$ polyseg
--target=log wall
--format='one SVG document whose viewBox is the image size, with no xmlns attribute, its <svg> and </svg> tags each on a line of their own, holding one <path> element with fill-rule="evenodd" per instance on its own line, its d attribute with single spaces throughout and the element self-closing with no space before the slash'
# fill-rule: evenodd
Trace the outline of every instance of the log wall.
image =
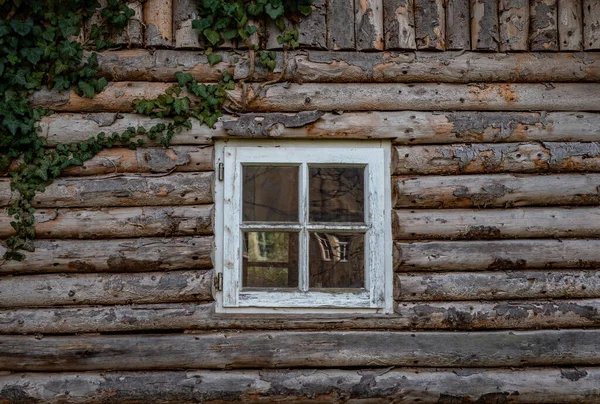
<svg viewBox="0 0 600 404">
<path fill-rule="evenodd" d="M 169 149 L 150 142 L 136 150 L 114 147 L 67 171 L 34 199 L 37 239 L 23 261 L 0 261 L 0 403 L 96 403 L 295 402 L 550 403 L 599 402 L 600 360 L 600 88 L 600 5 L 597 0 L 572 1 L 554 0 L 325 0 L 313 2 L 313 15 L 299 25 L 301 50 L 283 52 L 275 38 L 277 28 L 260 20 L 252 43 L 277 50 L 275 72 L 249 66 L 253 57 L 246 44 L 226 43 L 218 51 L 224 60 L 211 67 L 191 23 L 197 16 L 193 0 L 151 0 L 130 2 L 137 16 L 117 42 L 124 48 L 99 54 L 100 72 L 112 84 L 92 101 L 71 93 L 37 92 L 32 103 L 58 111 L 40 121 L 40 134 L 50 146 L 85 140 L 101 131 L 109 133 L 160 122 L 132 113 L 135 99 L 158 96 L 175 81 L 174 72 L 186 71 L 202 82 L 217 82 L 224 71 L 249 82 L 250 91 L 261 91 L 243 114 L 226 114 L 212 129 L 193 121 L 191 129 L 175 136 Z M 377 139 L 391 143 L 392 234 L 393 256 L 395 309 L 393 314 L 216 314 L 214 298 L 215 249 L 214 142 L 218 139 L 358 140 Z M 13 234 L 7 209 L 14 197 L 7 177 L 0 177 L 0 238 Z M 242 100 L 241 87 L 230 92 L 231 99 Z M 276 79 L 283 82 L 261 88 L 260 83 Z"/>
</svg>

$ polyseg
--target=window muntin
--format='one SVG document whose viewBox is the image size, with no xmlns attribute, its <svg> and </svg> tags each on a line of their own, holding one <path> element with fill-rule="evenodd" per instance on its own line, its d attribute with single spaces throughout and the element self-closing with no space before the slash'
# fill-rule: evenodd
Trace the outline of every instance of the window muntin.
<svg viewBox="0 0 600 404">
<path fill-rule="evenodd" d="M 383 308 L 386 304 L 386 269 L 388 265 L 385 255 L 392 250 L 387 244 L 385 221 L 385 173 L 386 155 L 382 147 L 326 148 L 309 145 L 302 147 L 223 147 L 225 170 L 223 189 L 224 232 L 223 283 L 222 306 L 226 308 L 244 307 L 369 308 Z"/>
</svg>

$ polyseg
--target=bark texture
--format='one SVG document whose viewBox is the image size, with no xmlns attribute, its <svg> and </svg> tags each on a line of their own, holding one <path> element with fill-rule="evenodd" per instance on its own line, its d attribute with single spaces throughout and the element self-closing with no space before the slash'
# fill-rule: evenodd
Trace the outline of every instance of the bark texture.
<svg viewBox="0 0 600 404">
<path fill-rule="evenodd" d="M 531 20 L 530 49 L 533 51 L 556 51 L 559 49 L 558 42 L 557 15 L 557 0 L 532 0 L 530 12 Z"/>
<path fill-rule="evenodd" d="M 470 4 L 469 0 L 449 0 L 446 4 L 446 34 L 447 50 L 471 50 L 470 33 Z"/>
<path fill-rule="evenodd" d="M 562 0 L 558 0 L 558 26 L 559 48 L 562 51 L 578 51 L 583 49 L 583 38 L 582 5 L 580 1 Z"/>
<path fill-rule="evenodd" d="M 384 46 L 383 37 L 384 30 L 383 23 L 383 0 L 355 0 L 354 6 L 355 14 L 355 26 L 356 44 L 357 50 L 383 50 Z"/>
<path fill-rule="evenodd" d="M 355 37 L 354 24 L 350 23 L 354 18 L 354 0 L 327 0 L 327 48 L 331 50 L 350 50 L 355 49 Z"/>
<path fill-rule="evenodd" d="M 446 50 L 446 39 L 445 35 L 446 27 L 446 18 L 443 0 L 415 0 L 415 17 L 416 39 L 417 49 Z"/>
<path fill-rule="evenodd" d="M 173 0 L 145 0 L 143 11 L 145 26 L 145 45 L 148 47 L 168 47 L 172 46 L 173 30 Z"/>
<path fill-rule="evenodd" d="M 600 49 L 600 0 L 583 0 L 583 22 L 584 30 L 583 34 L 584 40 L 584 50 L 596 50 Z"/>
<path fill-rule="evenodd" d="M 498 44 L 500 40 L 498 26 L 498 5 L 496 0 L 471 0 L 471 50 L 498 51 Z"/>
<path fill-rule="evenodd" d="M 415 34 L 414 9 L 414 0 L 388 0 L 383 2 L 384 22 L 385 48 L 390 50 L 403 49 L 416 49 Z"/>
<path fill-rule="evenodd" d="M 527 51 L 529 48 L 529 0 L 499 0 L 499 31 L 500 45 L 499 47 L 502 52 L 519 51 Z"/>
</svg>

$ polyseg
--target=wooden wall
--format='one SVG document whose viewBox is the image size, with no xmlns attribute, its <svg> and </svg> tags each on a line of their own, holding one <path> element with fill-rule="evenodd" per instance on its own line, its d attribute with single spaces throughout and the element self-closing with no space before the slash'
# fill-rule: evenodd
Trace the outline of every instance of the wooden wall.
<svg viewBox="0 0 600 404">
<path fill-rule="evenodd" d="M 0 262 L 0 403 L 295 402 L 340 402 L 505 403 L 600 403 L 600 102 L 600 34 L 597 1 L 439 0 L 315 1 L 313 15 L 301 25 L 302 48 L 285 59 L 280 51 L 274 74 L 258 69 L 248 81 L 258 83 L 282 76 L 283 82 L 265 88 L 247 108 L 254 116 L 226 116 L 212 129 L 197 125 L 176 137 L 168 150 L 150 143 L 135 151 L 113 147 L 67 173 L 35 198 L 37 247 L 23 262 Z M 393 315 L 215 315 L 213 298 L 214 146 L 215 138 L 388 139 L 392 142 L 393 231 L 396 311 Z M 204 82 L 216 81 L 224 69 L 241 79 L 249 74 L 247 50 L 222 49 L 223 62 L 209 67 L 200 42 L 192 35 L 193 1 L 147 1 L 135 10 L 146 22 L 122 42 L 132 48 L 100 54 L 101 73 L 112 81 L 107 90 L 90 101 L 71 93 L 39 92 L 31 100 L 58 111 L 41 121 L 41 133 L 51 146 L 148 123 L 151 119 L 133 114 L 134 99 L 159 95 L 174 81 L 174 71 L 185 70 Z M 7 177 L 0 180 L 0 238 L 12 234 L 6 207 L 12 198 Z M 258 41 L 268 47 L 268 24 Z M 242 99 L 240 87 L 229 96 Z"/>
</svg>

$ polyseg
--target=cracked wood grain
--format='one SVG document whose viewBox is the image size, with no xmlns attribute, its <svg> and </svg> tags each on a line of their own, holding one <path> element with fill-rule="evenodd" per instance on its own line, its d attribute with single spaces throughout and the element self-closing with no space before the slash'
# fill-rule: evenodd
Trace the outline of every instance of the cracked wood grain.
<svg viewBox="0 0 600 404">
<path fill-rule="evenodd" d="M 557 15 L 557 0 L 532 0 L 530 3 L 530 16 L 531 20 L 530 27 L 530 50 L 535 51 L 556 51 L 559 49 L 558 42 Z"/>
<path fill-rule="evenodd" d="M 446 4 L 446 41 L 448 50 L 471 50 L 470 25 L 470 4 L 469 0 L 449 0 Z"/>
<path fill-rule="evenodd" d="M 584 50 L 600 50 L 600 0 L 583 0 L 583 32 Z"/>
<path fill-rule="evenodd" d="M 520 51 L 529 51 L 529 0 L 499 0 L 499 48 L 501 52 Z"/>
<path fill-rule="evenodd" d="M 498 5 L 496 0 L 471 0 L 471 50 L 497 51 L 500 39 L 498 29 Z"/>
<path fill-rule="evenodd" d="M 354 4 L 355 18 L 355 26 L 356 46 L 357 50 L 384 50 L 383 36 L 384 32 L 383 19 L 383 0 L 355 0 Z"/>
<path fill-rule="evenodd" d="M 414 0 L 387 0 L 383 2 L 384 25 L 385 50 L 410 49 L 416 49 L 415 34 L 414 9 Z"/>
<path fill-rule="evenodd" d="M 145 27 L 145 47 L 168 47 L 172 46 L 173 32 L 173 0 L 146 0 L 144 3 L 143 12 Z"/>
<path fill-rule="evenodd" d="M 414 0 L 415 14 L 416 44 L 418 49 L 440 50 L 442 51 L 446 49 L 446 40 L 445 36 L 446 26 L 446 18 L 443 0 Z"/>
<path fill-rule="evenodd" d="M 559 49 L 562 51 L 579 51 L 583 49 L 583 36 L 582 5 L 580 1 L 564 0 L 558 0 L 558 29 Z"/>
</svg>

